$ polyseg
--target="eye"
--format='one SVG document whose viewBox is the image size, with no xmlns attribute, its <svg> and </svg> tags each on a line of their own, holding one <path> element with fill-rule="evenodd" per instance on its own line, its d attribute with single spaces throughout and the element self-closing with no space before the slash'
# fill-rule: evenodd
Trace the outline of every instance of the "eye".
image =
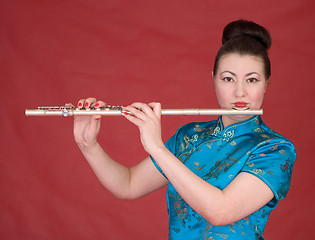
<svg viewBox="0 0 315 240">
<path fill-rule="evenodd" d="M 259 80 L 255 78 L 250 78 L 246 80 L 251 83 L 258 82 Z"/>
<path fill-rule="evenodd" d="M 233 78 L 231 77 L 225 77 L 221 80 L 228 82 L 234 81 L 233 80 Z"/>
</svg>

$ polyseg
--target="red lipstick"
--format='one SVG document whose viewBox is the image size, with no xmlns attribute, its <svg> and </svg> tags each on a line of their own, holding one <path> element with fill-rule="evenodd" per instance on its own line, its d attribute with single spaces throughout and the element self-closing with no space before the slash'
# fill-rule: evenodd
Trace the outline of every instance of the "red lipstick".
<svg viewBox="0 0 315 240">
<path fill-rule="evenodd" d="M 239 101 L 234 103 L 235 107 L 240 108 L 244 108 L 248 105 L 246 104 L 248 103 Z"/>
</svg>

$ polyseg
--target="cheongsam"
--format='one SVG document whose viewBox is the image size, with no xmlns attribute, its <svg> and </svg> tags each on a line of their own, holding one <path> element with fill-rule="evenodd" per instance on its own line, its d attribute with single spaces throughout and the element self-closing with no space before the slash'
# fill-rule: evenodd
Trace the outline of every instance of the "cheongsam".
<svg viewBox="0 0 315 240">
<path fill-rule="evenodd" d="M 221 116 L 218 120 L 199 123 L 190 123 L 179 128 L 175 134 L 165 144 L 167 148 L 195 174 L 208 183 L 222 190 L 241 172 L 247 172 L 257 177 L 270 187 L 274 195 L 273 199 L 264 206 L 247 217 L 231 224 L 220 226 L 214 226 L 206 220 L 189 206 L 176 190 L 170 181 L 166 193 L 169 218 L 169 240 L 197 240 L 212 239 L 216 240 L 229 239 L 237 240 L 242 239 L 263 239 L 262 235 L 270 213 L 286 195 L 289 189 L 293 167 L 296 157 L 295 148 L 291 142 L 265 125 L 259 116 L 254 116 L 247 120 L 230 125 L 224 129 Z M 160 172 L 166 177 L 154 159 L 151 159 Z"/>
</svg>

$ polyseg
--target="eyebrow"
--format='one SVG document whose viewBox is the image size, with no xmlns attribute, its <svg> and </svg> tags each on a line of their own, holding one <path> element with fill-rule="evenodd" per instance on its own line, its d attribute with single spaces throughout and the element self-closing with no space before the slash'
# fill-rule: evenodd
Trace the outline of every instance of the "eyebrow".
<svg viewBox="0 0 315 240">
<path fill-rule="evenodd" d="M 260 74 L 256 72 L 251 72 L 249 73 L 248 73 L 244 76 L 249 76 L 253 74 L 256 74 L 260 76 Z"/>
<path fill-rule="evenodd" d="M 225 73 L 229 73 L 234 76 L 235 76 L 237 75 L 233 72 L 229 71 L 225 71 L 221 72 L 221 74 Z M 253 74 L 256 74 L 260 76 L 260 74 L 256 72 L 251 72 L 246 74 L 245 75 L 245 76 L 249 76 Z"/>
</svg>

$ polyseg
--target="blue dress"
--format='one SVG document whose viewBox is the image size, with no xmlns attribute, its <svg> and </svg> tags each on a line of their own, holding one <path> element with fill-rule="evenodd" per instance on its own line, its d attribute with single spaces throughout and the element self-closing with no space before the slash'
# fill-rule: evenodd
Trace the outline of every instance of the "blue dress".
<svg viewBox="0 0 315 240">
<path fill-rule="evenodd" d="M 175 135 L 170 138 L 165 144 L 168 149 L 194 173 L 210 184 L 222 190 L 241 172 L 247 172 L 257 177 L 269 186 L 274 194 L 274 198 L 264 206 L 247 217 L 231 224 L 220 226 L 213 226 L 189 206 L 176 190 L 173 186 L 171 182 L 169 182 L 166 194 L 169 218 L 169 240 L 180 240 L 231 239 L 235 240 L 242 239 L 263 239 L 262 235 L 270 213 L 277 206 L 279 201 L 285 197 L 289 189 L 293 167 L 296 157 L 295 149 L 292 143 L 287 139 L 272 130 L 264 124 L 259 116 L 253 116 L 252 118 L 229 126 L 224 129 L 221 117 L 216 121 L 197 123 L 190 123 L 179 128 Z M 153 162 L 161 173 L 166 177 L 153 158 Z"/>
</svg>

